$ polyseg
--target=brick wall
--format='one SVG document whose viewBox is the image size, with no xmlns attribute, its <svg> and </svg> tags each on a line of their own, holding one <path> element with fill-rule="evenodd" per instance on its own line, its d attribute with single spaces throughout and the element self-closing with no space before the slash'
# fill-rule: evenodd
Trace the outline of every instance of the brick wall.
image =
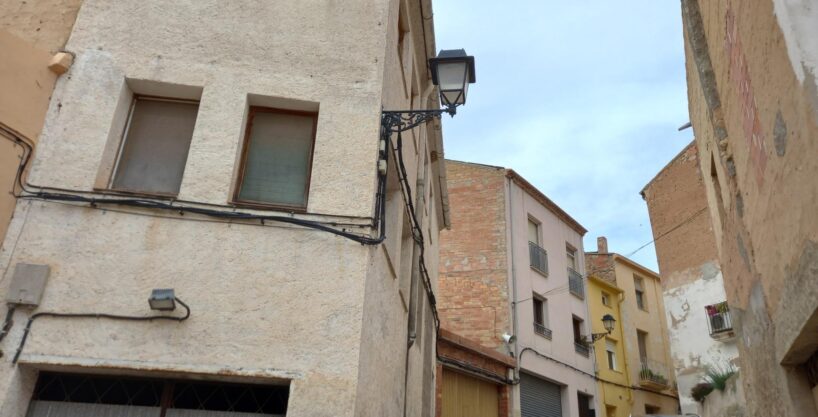
<svg viewBox="0 0 818 417">
<path fill-rule="evenodd" d="M 676 273 L 716 260 L 718 256 L 701 173 L 697 146 L 694 142 L 689 145 L 666 166 L 657 175 L 644 189 L 642 193 L 647 204 L 654 238 L 658 238 L 655 243 L 659 268 L 665 288 L 674 288 L 682 282 L 673 282 Z"/>
<path fill-rule="evenodd" d="M 588 276 L 594 276 L 616 285 L 615 270 L 612 253 L 603 254 L 592 252 L 585 252 L 586 272 Z"/>
<path fill-rule="evenodd" d="M 447 161 L 447 171 L 452 228 L 441 232 L 440 241 L 439 309 L 443 328 L 451 330 L 486 347 L 506 352 L 501 338 L 503 333 L 511 331 L 505 210 L 505 171 L 501 168 L 451 161 Z"/>
</svg>

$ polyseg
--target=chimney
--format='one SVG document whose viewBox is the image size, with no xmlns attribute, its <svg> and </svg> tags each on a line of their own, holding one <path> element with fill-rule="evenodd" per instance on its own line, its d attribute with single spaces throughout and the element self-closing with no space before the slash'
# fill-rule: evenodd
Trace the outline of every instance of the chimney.
<svg viewBox="0 0 818 417">
<path fill-rule="evenodd" d="M 598 253 L 608 253 L 608 249 L 607 238 L 603 236 L 597 237 L 597 241 Z"/>
</svg>

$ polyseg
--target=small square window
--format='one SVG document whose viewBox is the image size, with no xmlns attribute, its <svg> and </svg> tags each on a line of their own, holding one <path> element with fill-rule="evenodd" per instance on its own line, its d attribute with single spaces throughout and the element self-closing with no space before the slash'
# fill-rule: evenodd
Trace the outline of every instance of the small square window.
<svg viewBox="0 0 818 417">
<path fill-rule="evenodd" d="M 607 294 L 609 293 L 603 291 L 601 294 L 601 298 L 602 304 L 609 307 L 611 306 L 610 301 L 610 294 Z"/>
<path fill-rule="evenodd" d="M 242 158 L 240 176 L 235 198 L 235 202 L 240 204 L 278 207 L 302 211 L 306 209 L 317 119 L 317 113 L 292 111 L 257 107 L 252 107 L 248 119 Z"/>
<path fill-rule="evenodd" d="M 111 186 L 113 190 L 138 193 L 173 196 L 177 195 L 180 188 L 198 111 L 199 103 L 194 101 L 135 96 L 132 104 Z"/>
</svg>

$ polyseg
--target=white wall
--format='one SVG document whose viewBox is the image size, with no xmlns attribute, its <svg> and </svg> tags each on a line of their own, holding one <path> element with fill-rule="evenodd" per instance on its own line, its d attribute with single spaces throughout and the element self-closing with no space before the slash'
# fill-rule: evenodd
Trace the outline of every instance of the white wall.
<svg viewBox="0 0 818 417">
<path fill-rule="evenodd" d="M 594 375 L 593 354 L 586 358 L 575 351 L 572 321 L 572 315 L 584 320 L 584 333 L 588 334 L 591 330 L 586 303 L 569 292 L 566 252 L 566 242 L 577 249 L 577 271 L 585 275 L 584 249 L 582 245 L 582 235 L 570 227 L 515 183 L 509 180 L 509 216 L 514 217 L 510 223 L 508 240 L 513 247 L 512 267 L 515 273 L 518 303 L 516 310 L 518 326 L 517 340 L 518 352 L 528 346 L 563 363 L 559 363 L 525 352 L 519 359 L 521 369 L 563 385 L 563 416 L 576 416 L 578 412 L 577 391 L 593 396 L 596 402 L 596 382 L 593 378 L 570 369 L 563 364 L 575 367 L 589 374 Z M 545 277 L 530 267 L 527 224 L 530 215 L 541 223 L 542 246 L 548 253 L 549 275 Z M 531 296 L 534 292 L 548 298 L 548 326 L 552 331 L 552 341 L 534 333 Z M 513 391 L 513 409 L 517 416 L 520 410 L 519 385 L 515 385 Z"/>
<path fill-rule="evenodd" d="M 725 293 L 722 274 L 716 262 L 711 261 L 699 268 L 690 270 L 685 273 L 695 274 L 696 278 L 688 281 L 684 284 L 664 291 L 664 299 L 669 329 L 671 352 L 676 373 L 681 407 L 683 413 L 696 413 L 698 404 L 690 395 L 690 389 L 702 380 L 706 366 L 724 366 L 728 363 L 733 363 L 737 366 L 738 351 L 734 341 L 716 341 L 709 337 L 707 318 L 704 307 L 725 301 Z"/>
</svg>

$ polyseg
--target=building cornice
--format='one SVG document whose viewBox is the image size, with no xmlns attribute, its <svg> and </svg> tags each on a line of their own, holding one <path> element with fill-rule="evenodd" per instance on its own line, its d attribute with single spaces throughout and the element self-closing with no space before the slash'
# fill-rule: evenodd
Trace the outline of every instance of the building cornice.
<svg viewBox="0 0 818 417">
<path fill-rule="evenodd" d="M 510 179 L 532 197 L 554 214 L 561 220 L 579 234 L 584 236 L 588 231 L 577 221 L 550 199 L 520 175 L 512 169 L 506 168 L 506 177 Z"/>
</svg>

